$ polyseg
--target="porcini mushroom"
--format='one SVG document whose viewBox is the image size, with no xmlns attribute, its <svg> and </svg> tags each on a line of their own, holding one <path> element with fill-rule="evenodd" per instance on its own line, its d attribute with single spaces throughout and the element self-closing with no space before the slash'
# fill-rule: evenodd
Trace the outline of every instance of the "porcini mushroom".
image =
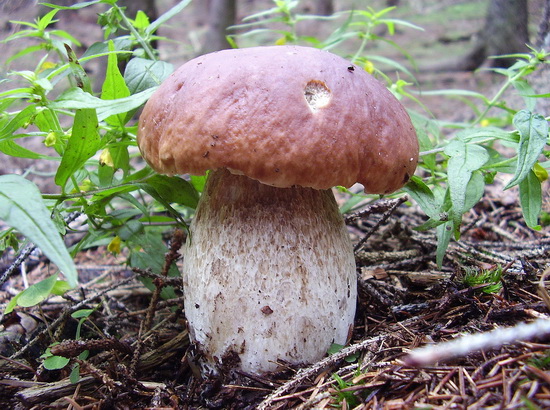
<svg viewBox="0 0 550 410">
<path fill-rule="evenodd" d="M 163 83 L 147 103 L 140 117 L 138 143 L 143 156 L 153 169 L 164 174 L 202 174 L 211 170 L 196 212 L 183 253 L 184 306 L 191 337 L 207 370 L 215 372 L 236 368 L 258 375 L 276 370 L 280 363 L 304 364 L 320 360 L 332 343 L 345 344 L 352 331 L 357 296 L 355 263 L 349 236 L 330 188 L 339 185 L 349 187 L 359 181 L 367 193 L 389 193 L 403 186 L 415 170 L 418 156 L 418 141 L 409 117 L 404 108 L 385 87 L 363 70 L 344 59 L 326 51 L 298 46 L 275 46 L 221 51 L 201 56 L 184 64 Z"/>
</svg>

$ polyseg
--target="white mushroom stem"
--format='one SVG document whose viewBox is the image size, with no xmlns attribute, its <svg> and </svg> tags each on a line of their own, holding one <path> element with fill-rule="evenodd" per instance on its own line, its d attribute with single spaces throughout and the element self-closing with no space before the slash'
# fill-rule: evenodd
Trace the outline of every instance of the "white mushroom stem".
<svg viewBox="0 0 550 410">
<path fill-rule="evenodd" d="M 260 374 L 276 370 L 279 362 L 298 364 L 312 363 L 322 358 L 332 343 L 345 344 L 352 329 L 357 295 L 355 262 L 348 234 L 331 191 L 297 187 L 275 188 L 225 170 L 218 170 L 211 173 L 200 201 L 184 251 L 183 277 L 185 297 L 185 309 L 191 336 L 207 369 L 214 372 L 239 368 L 249 373 Z"/>
</svg>

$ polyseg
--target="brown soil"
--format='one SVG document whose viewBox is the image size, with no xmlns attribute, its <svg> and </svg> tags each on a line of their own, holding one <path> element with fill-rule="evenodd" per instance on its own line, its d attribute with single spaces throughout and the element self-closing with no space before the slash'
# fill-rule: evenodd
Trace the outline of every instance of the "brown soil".
<svg viewBox="0 0 550 410">
<path fill-rule="evenodd" d="M 360 408 L 467 407 L 521 408 L 526 402 L 546 409 L 550 404 L 550 382 L 548 372 L 548 351 L 550 340 L 545 337 L 439 361 L 421 369 L 406 363 L 407 352 L 422 344 L 454 339 L 462 334 L 488 331 L 547 316 L 550 309 L 543 270 L 550 264 L 550 228 L 537 233 L 525 228 L 516 202 L 487 196 L 466 218 L 461 242 L 452 243 L 441 268 L 434 264 L 436 240 L 432 232 L 414 232 L 410 227 L 419 225 L 424 217 L 415 207 L 401 206 L 391 212 L 392 202 L 368 206 L 346 220 L 355 244 L 369 234 L 368 246 L 356 250 L 360 294 L 354 334 L 346 355 L 338 354 L 302 370 L 289 368 L 284 372 L 263 377 L 237 373 L 225 379 L 200 379 L 193 361 L 193 350 L 188 343 L 181 297 L 159 302 L 135 277 L 145 272 L 131 272 L 100 248 L 77 256 L 83 285 L 63 298 L 52 298 L 39 307 L 20 309 L 4 318 L 1 358 L 0 401 L 24 408 L 47 405 L 63 408 L 71 404 L 91 408 L 296 408 L 329 408 L 342 405 L 345 398 Z M 38 357 L 53 340 L 64 340 L 54 351 L 80 364 L 81 381 L 75 385 L 67 382 L 69 370 L 48 371 L 39 365 Z M 482 286 L 467 286 L 462 280 L 470 269 L 492 269 L 503 266 L 502 287 L 493 293 L 485 293 Z M 69 314 L 84 308 L 96 309 L 83 329 L 83 339 L 77 344 L 74 340 L 76 321 Z M 48 271 L 48 263 L 40 258 L 27 263 L 33 267 L 27 276 L 30 283 L 41 279 Z M 1 296 L 5 301 L 21 288 L 20 277 L 15 277 L 4 288 Z M 156 283 L 180 286 L 180 279 L 169 279 L 153 275 Z M 86 349 L 90 351 L 89 359 L 80 360 L 75 357 Z M 332 374 L 336 374 L 348 384 L 339 385 Z M 178 257 L 172 250 L 166 258 Z"/>
</svg>

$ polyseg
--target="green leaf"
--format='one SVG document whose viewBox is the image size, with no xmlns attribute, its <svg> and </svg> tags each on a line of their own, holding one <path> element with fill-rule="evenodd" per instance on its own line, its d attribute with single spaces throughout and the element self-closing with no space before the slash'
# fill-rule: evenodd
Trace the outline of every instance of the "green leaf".
<svg viewBox="0 0 550 410">
<path fill-rule="evenodd" d="M 508 189 L 520 183 L 530 173 L 545 145 L 548 137 L 548 123 L 542 115 L 532 113 L 526 110 L 521 110 L 514 117 L 513 122 L 520 134 L 520 140 L 518 150 L 518 159 L 517 168 L 514 176 L 504 189 Z"/>
<path fill-rule="evenodd" d="M 56 109 L 96 109 L 97 113 L 97 117 L 100 121 L 112 115 L 128 112 L 137 108 L 144 104 L 150 97 L 156 89 L 156 87 L 148 89 L 128 97 L 112 100 L 103 100 L 83 91 L 80 88 L 76 87 L 68 90 L 60 95 L 57 100 L 50 104 L 50 107 Z"/>
<path fill-rule="evenodd" d="M 98 169 L 98 173 L 97 173 L 99 185 L 101 188 L 106 187 L 107 187 L 113 184 L 113 180 L 115 169 L 112 167 L 108 165 L 101 163 L 101 156 L 100 158 L 100 164 Z"/>
<path fill-rule="evenodd" d="M 18 305 L 22 307 L 27 307 L 34 306 L 40 303 L 46 299 L 52 294 L 52 290 L 57 280 L 57 275 L 52 275 L 50 277 L 32 285 L 20 293 L 17 302 Z"/>
<path fill-rule="evenodd" d="M 58 370 L 64 368 L 70 361 L 70 359 L 68 358 L 63 357 L 59 356 L 50 356 L 43 361 L 43 366 L 48 370 Z"/>
<path fill-rule="evenodd" d="M 463 212 L 467 211 L 474 207 L 479 201 L 483 195 L 485 187 L 485 179 L 483 174 L 479 171 L 474 171 L 472 174 L 470 179 L 466 188 L 466 194 L 464 200 L 464 207 Z"/>
<path fill-rule="evenodd" d="M 76 311 L 71 314 L 71 317 L 76 318 L 74 319 L 86 318 L 90 316 L 95 310 L 96 309 L 81 309 L 77 311 Z"/>
<path fill-rule="evenodd" d="M 50 109 L 46 109 L 38 112 L 33 119 L 33 124 L 39 128 L 41 132 L 48 133 L 53 132 L 63 136 L 63 131 L 59 129 L 59 119 L 57 114 L 54 110 Z"/>
<path fill-rule="evenodd" d="M 167 251 L 166 246 L 159 235 L 156 235 L 145 232 L 136 239 L 136 244 L 142 247 L 143 251 L 137 252 L 132 252 L 130 259 L 131 266 L 143 269 L 149 269 L 158 274 L 162 272 L 165 262 L 165 255 Z M 161 296 L 165 299 L 176 297 L 175 289 L 171 286 L 165 286 L 161 292 Z M 148 289 L 153 290 L 155 286 L 151 277 L 141 277 L 140 279 Z M 169 269 L 168 276 L 172 277 L 179 276 L 180 274 L 176 265 L 172 264 Z"/>
<path fill-rule="evenodd" d="M 13 298 L 10 301 L 6 307 L 4 314 L 8 314 L 14 309 L 16 305 L 23 307 L 28 307 L 37 305 L 46 299 L 52 294 L 52 290 L 57 282 L 57 275 L 52 275 L 50 277 L 32 285 L 18 294 Z"/>
<path fill-rule="evenodd" d="M 12 138 L 14 133 L 18 130 L 27 126 L 31 121 L 36 112 L 36 106 L 32 105 L 29 105 L 12 118 L 0 131 L 0 141 Z"/>
<path fill-rule="evenodd" d="M 186 229 L 188 228 L 187 224 L 178 211 L 171 206 L 170 200 L 165 199 L 163 195 L 159 193 L 155 187 L 148 183 L 136 183 L 135 186 L 145 191 L 165 207 L 165 208 L 177 221 L 180 225 Z"/>
<path fill-rule="evenodd" d="M 42 5 L 52 8 L 64 10 L 76 10 L 84 8 L 94 4 L 100 3 L 104 0 L 95 0 L 93 1 L 89 1 L 78 3 L 74 5 L 70 6 L 64 6 L 51 3 L 39 3 Z"/>
<path fill-rule="evenodd" d="M 121 37 L 123 38 L 115 38 L 106 42 L 96 42 L 89 46 L 79 60 L 86 61 L 91 58 L 103 56 L 109 54 L 109 43 L 114 42 L 115 54 L 119 54 L 123 56 L 128 56 L 132 54 L 130 50 L 132 46 L 132 42 L 129 38 Z"/>
<path fill-rule="evenodd" d="M 448 163 L 448 180 L 450 192 L 450 198 L 452 203 L 451 214 L 455 231 L 455 236 L 458 240 L 459 233 L 459 229 L 463 213 L 468 210 L 466 196 L 472 173 L 482 167 L 489 159 L 489 155 L 485 149 L 481 146 L 473 144 L 467 144 L 460 139 L 455 139 L 446 146 L 444 151 L 446 155 L 450 156 Z"/>
<path fill-rule="evenodd" d="M 92 202 L 96 202 L 100 200 L 111 196 L 118 195 L 136 190 L 138 187 L 134 185 L 120 185 L 118 186 L 114 186 L 110 188 L 105 189 L 100 192 L 94 194 L 92 198 Z"/>
<path fill-rule="evenodd" d="M 79 363 L 75 363 L 73 368 L 72 369 L 70 374 L 69 377 L 70 382 L 74 385 L 79 382 L 80 378 L 80 365 Z"/>
<path fill-rule="evenodd" d="M 29 99 L 33 98 L 33 88 L 17 88 L 1 92 L 0 93 L 0 103 L 2 104 L 2 108 L 6 108 L 17 99 Z"/>
<path fill-rule="evenodd" d="M 64 187 L 68 179 L 79 169 L 83 166 L 88 159 L 95 155 L 100 145 L 100 137 L 98 133 L 98 121 L 95 109 L 80 109 L 76 111 L 71 136 L 69 140 L 60 165 L 55 176 L 55 183 L 60 186 Z"/>
<path fill-rule="evenodd" d="M 18 294 L 12 298 L 8 303 L 5 308 L 4 313 L 4 315 L 6 315 L 12 312 L 17 305 L 17 299 L 19 298 L 20 294 Z"/>
<path fill-rule="evenodd" d="M 23 234 L 44 252 L 46 256 L 54 262 L 63 273 L 72 288 L 77 285 L 77 273 L 75 265 L 50 217 L 50 213 L 44 204 L 38 188 L 33 183 L 18 175 L 2 175 L 0 179 L 0 218 Z"/>
<path fill-rule="evenodd" d="M 422 95 L 435 96 L 460 96 L 471 97 L 479 99 L 483 101 L 484 103 L 489 104 L 490 100 L 481 93 L 473 91 L 460 89 L 441 89 L 443 90 L 422 91 Z"/>
<path fill-rule="evenodd" d="M 51 35 L 55 35 L 69 41 L 70 42 L 78 46 L 81 46 L 81 44 L 77 39 L 67 32 L 62 30 L 52 30 L 48 32 Z"/>
<path fill-rule="evenodd" d="M 8 58 L 6 60 L 5 65 L 8 66 L 14 61 L 26 55 L 39 51 L 41 51 L 47 48 L 47 43 L 41 43 L 41 44 L 33 46 L 28 47 L 24 49 L 19 52 L 12 55 Z"/>
<path fill-rule="evenodd" d="M 64 46 L 66 50 L 69 66 L 74 77 L 76 81 L 77 86 L 87 93 L 92 94 L 93 92 L 91 85 L 90 79 L 78 60 L 76 55 L 72 49 L 69 45 L 65 43 Z"/>
<path fill-rule="evenodd" d="M 352 211 L 359 204 L 364 201 L 366 197 L 364 194 L 360 193 L 357 194 L 350 191 L 344 187 L 338 187 L 338 189 L 350 196 L 340 207 L 340 214 L 346 214 Z"/>
<path fill-rule="evenodd" d="M 54 16 L 56 15 L 59 10 L 54 9 L 45 14 L 45 15 L 37 20 L 37 28 L 42 31 L 46 29 L 53 21 Z"/>
<path fill-rule="evenodd" d="M 511 84 L 517 89 L 524 100 L 527 110 L 534 111 L 537 103 L 537 98 L 531 96 L 536 93 L 531 86 L 524 77 L 516 80 Z"/>
<path fill-rule="evenodd" d="M 198 203 L 199 196 L 192 184 L 182 178 L 175 176 L 171 177 L 157 174 L 147 179 L 146 182 L 155 189 L 158 194 L 167 202 L 180 204 L 195 209 Z"/>
<path fill-rule="evenodd" d="M 123 224 L 117 232 L 117 236 L 118 235 L 122 241 L 126 241 L 136 234 L 141 234 L 144 230 L 144 226 L 140 221 L 134 220 L 128 220 Z"/>
<path fill-rule="evenodd" d="M 39 154 L 35 152 L 29 150 L 17 144 L 13 141 L 9 140 L 0 141 L 0 151 L 9 156 L 14 157 L 35 159 L 58 160 L 58 158 L 51 157 L 43 154 Z"/>
<path fill-rule="evenodd" d="M 514 131 L 512 132 L 495 127 L 483 127 L 479 128 L 470 128 L 460 131 L 456 134 L 456 138 L 462 140 L 467 143 L 478 142 L 483 142 L 490 139 L 513 142 L 517 142 L 518 138 Z"/>
<path fill-rule="evenodd" d="M 126 176 L 130 168 L 130 158 L 127 145 L 124 145 L 124 140 L 123 143 L 119 145 L 112 145 L 109 149 L 111 153 L 111 156 L 113 160 L 114 168 L 115 170 L 121 169 Z"/>
<path fill-rule="evenodd" d="M 190 181 L 193 186 L 197 192 L 203 192 L 206 182 L 207 178 L 207 174 L 205 175 L 191 175 L 190 177 Z"/>
<path fill-rule="evenodd" d="M 61 163 L 55 176 L 55 183 L 62 187 L 64 187 L 68 179 L 79 169 L 84 165 L 86 161 L 96 153 L 100 144 L 100 137 L 98 131 L 98 118 L 95 109 L 91 108 L 78 108 L 75 114 L 72 132 L 66 147 Z M 77 59 L 75 54 L 71 48 L 65 44 L 70 67 L 75 79 L 80 92 L 92 98 L 92 90 L 89 78 Z"/>
<path fill-rule="evenodd" d="M 136 14 L 135 18 L 133 21 L 133 25 L 136 29 L 141 30 L 145 30 L 150 24 L 149 18 L 148 17 L 143 11 L 139 10 Z"/>
<path fill-rule="evenodd" d="M 132 94 L 135 94 L 145 90 L 159 85 L 173 72 L 174 68 L 172 64 L 162 61 L 155 61 L 136 57 L 129 61 L 125 70 L 124 78 L 128 87 Z"/>
<path fill-rule="evenodd" d="M 519 193 L 522 212 L 527 226 L 535 230 L 540 230 L 541 226 L 537 223 L 542 210 L 542 194 L 541 183 L 535 173 L 531 170 L 523 180 L 519 184 Z"/>
<path fill-rule="evenodd" d="M 411 71 L 404 66 L 393 59 L 384 57 L 379 55 L 368 55 L 367 58 L 369 60 L 389 65 L 391 68 L 402 72 L 408 74 L 411 78 L 415 78 Z"/>
<path fill-rule="evenodd" d="M 57 280 L 51 290 L 51 293 L 60 296 L 64 295 L 64 294 L 72 288 L 68 283 L 67 281 L 59 280 Z"/>
<path fill-rule="evenodd" d="M 436 227 L 437 242 L 436 257 L 436 262 L 439 268 L 443 263 L 443 259 L 453 234 L 455 230 L 453 226 L 453 221 L 447 221 L 447 222 Z"/>
<path fill-rule="evenodd" d="M 109 40 L 108 48 L 111 53 L 108 55 L 106 75 L 102 88 L 101 100 L 113 100 L 123 98 L 130 96 L 130 92 L 118 67 L 118 60 L 117 55 L 113 52 L 115 48 L 113 42 Z M 123 128 L 127 121 L 126 113 L 120 113 L 108 117 L 104 120 L 109 124 L 121 128 Z"/>
<path fill-rule="evenodd" d="M 403 189 L 421 208 L 425 212 L 427 216 L 433 219 L 439 219 L 440 211 L 440 207 L 429 187 L 424 183 L 420 177 L 413 176 Z"/>
</svg>

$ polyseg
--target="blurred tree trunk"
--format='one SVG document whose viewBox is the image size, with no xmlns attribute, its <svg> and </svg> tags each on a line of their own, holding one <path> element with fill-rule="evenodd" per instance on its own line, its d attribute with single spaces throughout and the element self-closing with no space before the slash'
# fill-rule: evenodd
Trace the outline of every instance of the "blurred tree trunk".
<svg viewBox="0 0 550 410">
<path fill-rule="evenodd" d="M 550 0 L 545 0 L 543 14 L 542 14 L 537 36 L 536 45 L 537 48 L 544 48 L 547 52 L 550 51 Z"/>
<path fill-rule="evenodd" d="M 535 43 L 535 49 L 538 51 L 543 50 L 548 53 L 550 50 L 550 0 L 545 0 L 544 5 L 544 9 L 541 18 Z M 528 79 L 536 94 L 545 94 L 549 92 L 550 72 L 550 64 L 541 64 L 537 70 L 528 77 Z M 539 98 L 537 101 L 537 111 L 545 116 L 550 114 L 550 98 Z"/>
<path fill-rule="evenodd" d="M 333 0 L 317 0 L 315 3 L 316 7 L 315 8 L 315 14 L 319 15 L 328 16 L 332 15 L 334 12 L 334 7 Z"/>
<path fill-rule="evenodd" d="M 235 24 L 237 7 L 236 0 L 209 0 L 208 27 L 206 34 L 204 43 L 201 52 L 203 54 L 228 48 L 230 46 L 226 39 L 226 28 Z"/>
<path fill-rule="evenodd" d="M 158 15 L 158 12 L 156 7 L 155 0 L 119 0 L 118 4 L 126 8 L 125 13 L 129 18 L 134 19 L 138 11 L 143 11 L 148 17 L 151 22 L 157 19 Z"/>
<path fill-rule="evenodd" d="M 422 71 L 434 72 L 457 71 L 473 71 L 479 67 L 491 56 L 528 52 L 527 43 L 529 45 L 527 0 L 491 0 L 487 12 L 484 26 L 477 35 L 477 39 L 469 52 L 465 55 L 449 61 L 444 61 L 425 67 L 421 67 Z M 507 68 L 517 60 L 513 58 L 491 58 L 488 63 L 492 67 L 498 67 Z"/>
<path fill-rule="evenodd" d="M 208 23 L 209 16 L 209 12 L 211 0 L 201 0 L 192 2 L 193 11 L 195 22 L 200 28 Z"/>
<path fill-rule="evenodd" d="M 494 56 L 517 53 L 521 53 L 527 51 L 526 43 L 529 44 L 528 27 L 528 17 L 527 0 L 491 0 L 488 8 L 484 27 L 478 35 L 479 37 L 473 48 L 463 61 L 463 70 L 473 70 L 477 68 L 490 56 Z M 497 58 L 490 61 L 491 67 L 508 67 L 515 62 L 515 58 Z"/>
</svg>

